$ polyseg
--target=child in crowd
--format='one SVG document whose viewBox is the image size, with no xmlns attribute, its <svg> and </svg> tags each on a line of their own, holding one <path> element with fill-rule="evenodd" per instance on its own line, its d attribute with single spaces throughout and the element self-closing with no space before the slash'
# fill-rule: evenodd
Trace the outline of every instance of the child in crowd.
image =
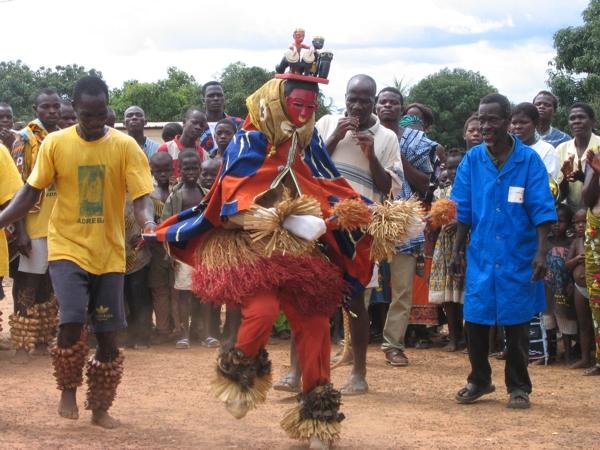
<svg viewBox="0 0 600 450">
<path fill-rule="evenodd" d="M 217 149 L 215 157 L 222 157 L 225 150 L 230 142 L 237 131 L 237 128 L 235 124 L 232 120 L 226 118 L 221 120 L 216 124 L 215 129 L 215 137 L 217 145 Z"/>
<path fill-rule="evenodd" d="M 128 194 L 125 206 L 125 239 L 126 265 L 124 281 L 124 299 L 128 310 L 127 321 L 128 325 L 127 330 L 126 347 L 136 349 L 144 349 L 149 347 L 152 328 L 152 300 L 148 280 L 149 271 L 152 256 L 147 244 L 142 240 L 141 235 L 142 230 L 135 219 L 132 201 Z"/>
<path fill-rule="evenodd" d="M 156 334 L 154 342 L 158 344 L 168 342 L 172 331 L 175 324 L 180 322 L 176 319 L 178 315 L 176 299 L 176 292 L 174 288 L 174 272 L 170 257 L 167 254 L 163 245 L 147 242 L 151 255 L 151 260 L 148 278 L 148 283 L 151 293 L 156 323 Z M 159 224 L 164 205 L 171 192 L 171 180 L 173 168 L 172 158 L 168 153 L 160 152 L 153 155 L 150 159 L 150 168 L 155 181 L 155 189 L 151 195 L 155 212 L 155 219 Z"/>
<path fill-rule="evenodd" d="M 213 185 L 217 176 L 221 163 L 221 159 L 209 159 L 201 162 L 200 180 L 200 184 L 205 194 L 209 192 Z"/>
<path fill-rule="evenodd" d="M 448 321 L 449 341 L 444 350 L 451 352 L 458 351 L 462 336 L 462 306 L 464 298 L 464 278 L 455 277 L 450 270 L 450 265 L 457 225 L 456 220 L 454 222 L 443 226 L 438 236 L 433 256 L 432 268 L 429 287 L 429 303 L 442 305 Z M 439 181 L 439 187 L 434 194 L 436 199 L 449 198 L 454 180 L 457 168 L 463 156 L 462 150 L 455 148 L 447 150 L 445 168 L 440 174 Z"/>
<path fill-rule="evenodd" d="M 183 128 L 181 124 L 175 122 L 171 122 L 164 125 L 161 136 L 163 142 L 167 142 L 173 140 L 177 136 L 181 135 L 183 132 Z"/>
<path fill-rule="evenodd" d="M 201 159 L 195 149 L 184 148 L 178 155 L 181 177 L 181 182 L 174 187 L 164 206 L 162 214 L 162 220 L 199 204 L 204 196 L 204 191 L 198 182 L 200 177 Z M 174 287 L 178 292 L 177 306 L 179 315 L 177 327 L 181 332 L 175 348 L 184 349 L 190 349 L 190 330 L 191 308 L 199 308 L 199 300 L 192 294 L 191 287 L 193 268 L 186 264 L 175 261 L 175 278 Z"/>
<path fill-rule="evenodd" d="M 220 326 L 220 307 L 212 303 L 207 303 L 201 302 L 192 308 L 192 329 L 194 333 L 200 328 L 203 330 L 200 339 L 201 345 L 211 348 L 219 346 Z M 204 196 L 209 192 L 216 178 L 221 162 L 220 156 L 206 160 L 201 163 L 199 183 Z"/>
<path fill-rule="evenodd" d="M 544 315 L 544 325 L 546 330 L 548 342 L 548 350 L 550 361 L 556 357 L 557 326 L 562 336 L 565 352 L 565 359 L 568 363 L 571 358 L 571 352 L 572 343 L 577 333 L 577 322 L 573 302 L 573 289 L 570 272 L 566 266 L 571 241 L 567 235 L 567 231 L 571 224 L 573 215 L 569 207 L 560 203 L 557 207 L 557 221 L 552 227 L 552 232 L 548 239 L 549 250 L 547 256 L 547 272 L 545 278 L 545 286 L 547 305 L 547 309 Z"/>
<path fill-rule="evenodd" d="M 590 354 L 593 348 L 593 336 L 594 336 L 591 312 L 589 305 L 589 296 L 586 284 L 585 271 L 585 253 L 584 244 L 587 213 L 585 209 L 579 209 L 574 216 L 575 237 L 570 247 L 566 263 L 566 268 L 572 272 L 574 283 L 574 299 L 575 307 L 579 329 L 579 335 L 581 351 L 581 359 L 569 367 L 575 369 L 591 367 L 592 363 Z"/>
</svg>

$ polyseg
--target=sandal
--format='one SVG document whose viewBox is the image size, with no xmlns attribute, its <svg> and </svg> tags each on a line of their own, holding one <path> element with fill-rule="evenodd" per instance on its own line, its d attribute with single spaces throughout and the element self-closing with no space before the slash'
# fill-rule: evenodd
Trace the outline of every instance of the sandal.
<svg viewBox="0 0 600 450">
<path fill-rule="evenodd" d="M 459 403 L 464 404 L 468 404 L 472 403 L 484 395 L 492 393 L 495 391 L 495 384 L 489 384 L 488 386 L 481 388 L 476 385 L 472 383 L 467 383 L 464 388 L 460 389 L 455 396 L 455 400 Z"/>
<path fill-rule="evenodd" d="M 176 349 L 189 349 L 190 347 L 190 343 L 188 338 L 182 338 L 176 342 Z"/>
<path fill-rule="evenodd" d="M 209 336 L 201 342 L 201 345 L 208 348 L 214 348 L 219 347 L 220 343 L 216 338 Z"/>
<path fill-rule="evenodd" d="M 510 392 L 510 397 L 507 404 L 507 408 L 514 409 L 526 409 L 530 408 L 530 402 L 528 393 L 520 389 L 516 389 Z"/>
<path fill-rule="evenodd" d="M 596 376 L 600 375 L 600 366 L 596 365 L 593 366 L 585 370 L 583 373 L 584 376 Z"/>
</svg>

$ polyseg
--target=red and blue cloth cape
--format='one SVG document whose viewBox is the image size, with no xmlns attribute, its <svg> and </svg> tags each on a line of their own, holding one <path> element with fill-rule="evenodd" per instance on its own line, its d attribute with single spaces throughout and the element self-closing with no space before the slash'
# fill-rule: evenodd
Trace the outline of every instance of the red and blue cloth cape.
<svg viewBox="0 0 600 450">
<path fill-rule="evenodd" d="M 228 217 L 244 211 L 253 205 L 256 197 L 270 189 L 272 183 L 286 163 L 291 143 L 290 139 L 279 145 L 274 155 L 265 134 L 260 131 L 247 119 L 242 128 L 234 137 L 225 151 L 220 172 L 211 190 L 200 205 L 182 212 L 165 220 L 156 230 L 156 240 L 168 243 L 172 255 L 184 262 L 196 267 L 200 266 L 195 250 L 212 230 L 221 226 Z M 309 144 L 302 152 L 298 152 L 291 165 L 302 193 L 313 197 L 320 203 L 324 218 L 328 218 L 333 205 L 342 200 L 360 196 L 340 174 L 331 160 L 321 137 L 315 128 Z M 372 263 L 369 258 L 371 237 L 359 231 L 349 232 L 337 229 L 335 221 L 329 221 L 327 232 L 319 239 L 324 243 L 329 260 L 343 271 L 345 281 L 349 282 L 354 293 L 361 291 L 369 283 L 372 273 Z M 366 203 L 372 203 L 367 198 L 361 197 Z"/>
</svg>

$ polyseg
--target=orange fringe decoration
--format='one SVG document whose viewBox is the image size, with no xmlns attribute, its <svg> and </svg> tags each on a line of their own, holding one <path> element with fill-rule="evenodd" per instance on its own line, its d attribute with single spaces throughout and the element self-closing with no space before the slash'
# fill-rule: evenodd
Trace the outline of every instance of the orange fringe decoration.
<svg viewBox="0 0 600 450">
<path fill-rule="evenodd" d="M 445 225 L 446 225 L 456 220 L 456 206 L 455 202 L 449 199 L 439 199 L 432 203 L 429 213 L 431 227 L 434 229 L 438 229 Z"/>
<path fill-rule="evenodd" d="M 371 212 L 367 205 L 361 200 L 356 198 L 354 199 L 345 199 L 334 205 L 331 211 L 332 215 L 329 220 L 337 220 L 340 229 L 347 231 L 353 231 L 357 229 L 363 229 L 367 227 L 371 221 Z"/>
</svg>

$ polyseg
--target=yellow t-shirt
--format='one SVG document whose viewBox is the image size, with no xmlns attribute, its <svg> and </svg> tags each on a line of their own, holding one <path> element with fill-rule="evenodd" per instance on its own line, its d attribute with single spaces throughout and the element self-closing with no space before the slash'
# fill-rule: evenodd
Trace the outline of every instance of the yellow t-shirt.
<svg viewBox="0 0 600 450">
<path fill-rule="evenodd" d="M 133 200 L 154 191 L 148 160 L 134 139 L 125 134 L 111 128 L 103 138 L 89 142 L 79 137 L 75 126 L 49 134 L 43 142 L 34 168 L 26 183 L 38 189 L 44 189 L 54 182 L 57 195 L 55 204 L 50 216 L 48 232 L 49 261 L 65 259 L 72 261 L 88 272 L 98 274 L 125 271 L 124 222 L 125 195 L 128 191 Z"/>
<path fill-rule="evenodd" d="M 25 225 L 27 233 L 31 239 L 45 238 L 48 234 L 48 226 L 50 215 L 56 201 L 56 190 L 53 184 L 44 191 L 39 211 L 31 212 L 26 216 Z"/>
<path fill-rule="evenodd" d="M 4 145 L 0 144 L 0 206 L 11 200 L 14 195 L 21 187 L 23 183 L 17 168 L 8 150 Z M 8 258 L 8 246 L 4 230 L 0 228 L 0 276 L 7 276 L 9 263 Z"/>
</svg>

